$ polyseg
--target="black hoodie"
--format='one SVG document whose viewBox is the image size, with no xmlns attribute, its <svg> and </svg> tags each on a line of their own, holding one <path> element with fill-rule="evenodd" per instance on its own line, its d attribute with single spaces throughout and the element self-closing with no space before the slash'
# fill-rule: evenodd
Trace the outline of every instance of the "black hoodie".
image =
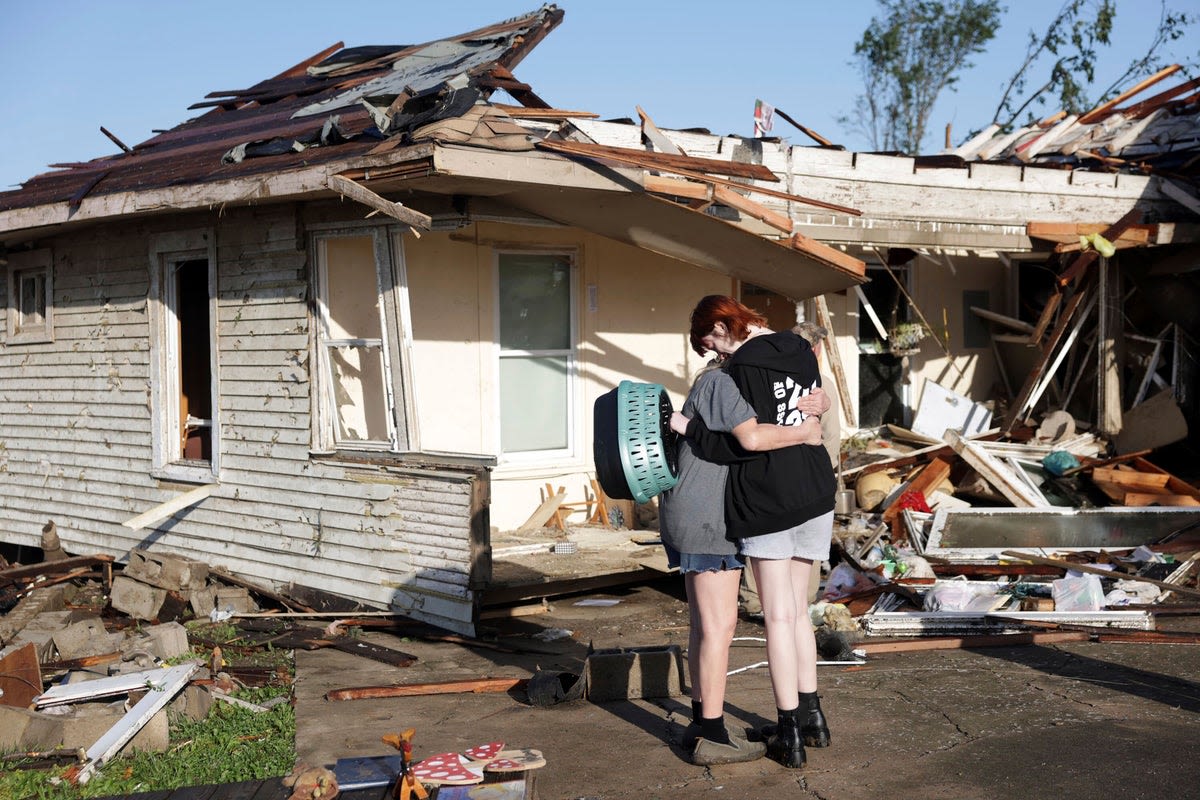
<svg viewBox="0 0 1200 800">
<path fill-rule="evenodd" d="M 822 444 L 793 446 L 759 453 L 732 463 L 726 486 L 727 536 L 732 539 L 750 537 L 789 529 L 833 510 L 836 481 L 827 451 Z M 817 362 L 809 342 L 789 331 L 756 336 L 743 343 L 730 358 L 726 368 L 743 395 L 754 409 L 760 424 L 800 425 L 804 416 L 795 407 L 796 398 L 821 385 Z"/>
</svg>

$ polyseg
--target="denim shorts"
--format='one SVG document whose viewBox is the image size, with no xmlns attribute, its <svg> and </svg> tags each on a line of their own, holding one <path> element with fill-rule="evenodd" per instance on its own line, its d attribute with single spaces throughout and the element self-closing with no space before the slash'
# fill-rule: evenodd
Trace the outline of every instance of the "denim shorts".
<svg viewBox="0 0 1200 800">
<path fill-rule="evenodd" d="M 737 570 L 745 568 L 745 559 L 738 553 L 724 555 L 680 553 L 664 543 L 669 566 L 673 568 L 679 568 L 681 574 L 701 572 L 716 572 L 728 570 Z"/>
</svg>

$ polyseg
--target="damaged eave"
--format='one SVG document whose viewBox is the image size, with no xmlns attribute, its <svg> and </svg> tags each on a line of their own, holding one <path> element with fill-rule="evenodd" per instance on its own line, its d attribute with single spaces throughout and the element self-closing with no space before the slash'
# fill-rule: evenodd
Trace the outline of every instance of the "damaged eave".
<svg viewBox="0 0 1200 800">
<path fill-rule="evenodd" d="M 42 235 L 52 228 L 61 230 L 114 218 L 133 218 L 162 213 L 202 210 L 270 202 L 281 202 L 315 196 L 334 197 L 337 193 L 329 187 L 329 178 L 353 167 L 372 169 L 387 165 L 394 171 L 403 171 L 410 175 L 427 173 L 431 168 L 432 143 L 421 143 L 390 153 L 385 157 L 330 160 L 321 164 L 224 180 L 97 195 L 85 198 L 74 208 L 67 201 L 0 212 L 0 240 L 13 241 L 32 231 Z"/>
<path fill-rule="evenodd" d="M 409 181 L 410 187 L 432 192 L 501 197 L 512 206 L 562 224 L 572 226 L 763 287 L 797 299 L 845 289 L 863 281 L 865 267 L 861 261 L 800 235 L 792 238 L 769 238 L 646 192 L 647 173 L 642 169 L 586 164 L 552 155 L 532 152 L 505 152 L 450 145 L 438 145 L 433 152 L 434 173 L 425 179 Z"/>
</svg>

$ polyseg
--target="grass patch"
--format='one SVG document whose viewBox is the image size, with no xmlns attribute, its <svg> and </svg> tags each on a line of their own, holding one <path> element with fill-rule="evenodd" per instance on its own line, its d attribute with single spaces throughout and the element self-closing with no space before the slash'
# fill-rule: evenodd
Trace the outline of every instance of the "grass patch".
<svg viewBox="0 0 1200 800">
<path fill-rule="evenodd" d="M 291 772 L 294 762 L 295 718 L 292 704 L 285 702 L 259 713 L 216 700 L 204 721 L 171 719 L 169 751 L 154 753 L 138 752 L 115 758 L 100 768 L 87 784 L 76 786 L 62 780 L 63 768 L 43 770 L 29 768 L 31 762 L 11 761 L 0 775 L 0 800 L 21 800 L 28 798 L 51 800 L 70 800 L 171 789 L 188 786 L 282 777 Z M 243 690 L 233 693 L 237 698 L 260 704 L 288 691 L 277 686 Z"/>
<path fill-rule="evenodd" d="M 0 772 L 0 800 L 72 800 L 174 789 L 187 786 L 228 783 L 285 776 L 293 770 L 295 755 L 295 714 L 291 702 L 281 702 L 262 713 L 214 699 L 207 718 L 198 722 L 169 711 L 169 744 L 167 752 L 133 752 L 113 758 L 99 769 L 87 784 L 77 786 L 63 779 L 66 767 L 41 768 L 31 760 L 5 761 Z M 269 682 L 264 686 L 241 688 L 231 693 L 236 698 L 259 705 L 279 696 L 290 699 L 293 668 L 290 650 L 268 648 L 237 654 L 237 668 L 270 669 Z M 204 640 L 237 641 L 236 630 L 198 630 Z M 202 644 L 187 655 L 207 660 L 211 655 Z"/>
</svg>

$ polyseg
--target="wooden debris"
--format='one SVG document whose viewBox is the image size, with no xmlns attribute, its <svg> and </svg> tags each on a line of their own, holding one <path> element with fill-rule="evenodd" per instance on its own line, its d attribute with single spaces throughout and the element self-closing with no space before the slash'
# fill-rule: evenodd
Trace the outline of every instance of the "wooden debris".
<svg viewBox="0 0 1200 800">
<path fill-rule="evenodd" d="M 875 654 L 950 649 L 969 649 L 973 648 L 1055 644 L 1067 642 L 1088 641 L 1091 637 L 1087 632 L 1055 632 L 1053 633 L 1032 633 L 986 634 L 956 637 L 928 637 L 913 639 L 884 640 L 861 642 L 854 645 L 855 649 L 863 650 L 869 655 Z"/>
<path fill-rule="evenodd" d="M 388 200 L 350 179 L 340 175 L 331 175 L 328 179 L 329 188 L 338 193 L 389 216 L 405 224 L 409 225 L 415 235 L 420 236 L 419 230 L 429 230 L 432 226 L 431 216 L 410 209 L 399 203 Z"/>
<path fill-rule="evenodd" d="M 364 699 L 373 699 L 455 693 L 493 693 L 506 692 L 515 688 L 523 688 L 528 682 L 528 678 L 483 678 L 476 679 L 371 687 L 333 689 L 326 693 L 326 699 L 333 701 Z"/>
<path fill-rule="evenodd" d="M 1072 570 L 1088 574 L 1093 574 L 1109 578 L 1124 578 L 1144 582 L 1165 589 L 1195 597 L 1200 597 L 1200 589 L 1194 589 L 1180 586 L 1176 584 L 1143 576 L 1137 576 L 1126 573 L 1116 572 L 1095 566 L 1041 556 L 1021 551 L 1008 550 L 1003 552 L 1003 556 L 1036 564 L 1060 567 L 1065 570 Z"/>
</svg>

